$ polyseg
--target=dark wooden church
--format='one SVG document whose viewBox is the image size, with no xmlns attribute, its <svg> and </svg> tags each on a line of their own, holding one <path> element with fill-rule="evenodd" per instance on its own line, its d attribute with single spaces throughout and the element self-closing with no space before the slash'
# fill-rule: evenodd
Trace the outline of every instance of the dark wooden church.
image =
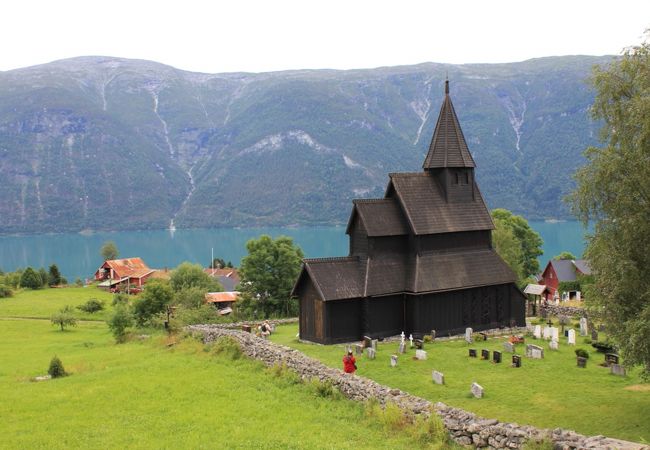
<svg viewBox="0 0 650 450">
<path fill-rule="evenodd" d="M 516 276 L 491 246 L 491 233 L 494 225 L 474 178 L 474 164 L 449 95 L 448 80 L 445 85 L 445 96 L 422 172 L 416 173 L 391 173 L 384 198 L 354 200 L 346 232 L 349 236 L 349 257 L 306 259 L 292 293 L 300 301 L 300 339 L 327 344 L 360 340 L 362 336 L 385 337 L 401 333 L 423 335 L 435 330 L 438 335 L 463 332 L 467 326 L 479 330 L 515 325 L 525 326 L 524 306 L 525 297 L 515 284 Z"/>
</svg>

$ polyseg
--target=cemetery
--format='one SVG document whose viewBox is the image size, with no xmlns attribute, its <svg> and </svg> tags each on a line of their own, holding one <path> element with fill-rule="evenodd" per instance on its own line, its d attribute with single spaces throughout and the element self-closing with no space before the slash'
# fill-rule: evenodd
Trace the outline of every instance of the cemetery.
<svg viewBox="0 0 650 450">
<path fill-rule="evenodd" d="M 358 375 L 425 399 L 433 403 L 440 402 L 487 418 L 544 428 L 565 428 L 587 435 L 601 435 L 638 442 L 650 439 L 650 424 L 645 420 L 650 402 L 650 390 L 638 389 L 643 385 L 637 370 L 625 370 L 618 355 L 601 353 L 591 346 L 591 329 L 582 331 L 577 318 L 565 329 L 572 333 L 561 332 L 558 322 L 533 318 L 527 328 L 516 328 L 513 333 L 494 334 L 490 330 L 480 334 L 470 330 L 453 338 L 438 336 L 434 339 L 429 336 L 410 336 L 414 341 L 397 336 L 371 344 L 372 358 L 365 355 L 358 357 Z M 300 341 L 296 338 L 297 324 L 278 327 L 271 340 L 300 351 L 335 369 L 340 369 L 341 356 L 345 350 L 345 345 L 324 346 Z M 584 368 L 580 367 L 575 349 L 585 349 L 589 355 Z M 601 339 L 606 339 L 605 333 L 600 332 Z M 536 338 L 538 324 L 540 337 Z M 603 414 L 604 404 L 608 412 Z"/>
</svg>

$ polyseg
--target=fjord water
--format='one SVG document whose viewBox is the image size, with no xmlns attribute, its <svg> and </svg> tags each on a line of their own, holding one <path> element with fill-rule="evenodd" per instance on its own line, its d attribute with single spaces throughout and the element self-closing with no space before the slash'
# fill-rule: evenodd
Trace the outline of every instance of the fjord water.
<svg viewBox="0 0 650 450">
<path fill-rule="evenodd" d="M 348 239 L 343 226 L 333 227 L 300 227 L 292 228 L 272 227 L 266 228 L 204 229 L 178 230 L 173 233 L 167 230 L 130 231 L 118 232 L 101 232 L 85 235 L 75 233 L 63 234 L 45 234 L 21 236 L 0 236 L 0 270 L 9 271 L 28 266 L 46 268 L 54 262 L 71 283 L 78 277 L 82 279 L 90 277 L 102 262 L 99 251 L 103 243 L 110 240 L 115 242 L 122 257 L 141 257 L 152 268 L 173 268 L 185 260 L 206 266 L 210 264 L 212 249 L 215 256 L 232 262 L 236 267 L 247 253 L 246 242 L 263 234 L 275 237 L 282 235 L 290 236 L 303 250 L 307 258 L 321 257 L 344 256 L 348 254 Z M 542 235 L 544 253 L 540 258 L 540 264 L 563 251 L 569 251 L 579 257 L 583 251 L 585 230 L 579 222 L 542 222 L 531 221 L 530 226 Z"/>
</svg>

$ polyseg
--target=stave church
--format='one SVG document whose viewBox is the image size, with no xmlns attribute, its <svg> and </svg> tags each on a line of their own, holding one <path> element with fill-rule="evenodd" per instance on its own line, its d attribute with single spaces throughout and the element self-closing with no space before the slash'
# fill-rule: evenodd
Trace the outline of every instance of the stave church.
<svg viewBox="0 0 650 450">
<path fill-rule="evenodd" d="M 494 225 L 475 180 L 475 164 L 463 134 L 449 94 L 449 82 L 445 81 L 444 98 L 422 171 L 414 173 L 390 173 L 384 198 L 354 200 L 346 232 L 349 236 L 349 255 L 345 257 L 306 259 L 292 292 L 299 301 L 299 333 L 300 339 L 325 344 L 352 342 L 366 336 L 380 338 L 401 334 L 425 335 L 436 329 L 437 335 L 458 334 L 470 326 L 476 331 L 501 327 L 525 325 L 524 307 L 526 298 L 516 285 L 516 275 L 492 248 L 491 235 Z"/>
</svg>

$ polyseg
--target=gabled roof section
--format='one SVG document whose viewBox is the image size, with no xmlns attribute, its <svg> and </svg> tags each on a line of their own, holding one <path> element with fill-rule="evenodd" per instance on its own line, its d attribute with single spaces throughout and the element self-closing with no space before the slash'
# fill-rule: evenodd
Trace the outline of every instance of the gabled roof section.
<svg viewBox="0 0 650 450">
<path fill-rule="evenodd" d="M 353 298 L 359 298 L 364 296 L 364 267 L 362 261 L 356 257 L 341 257 L 336 258 L 305 259 L 302 273 L 298 280 L 299 282 L 303 275 L 308 274 L 325 301 Z"/>
<path fill-rule="evenodd" d="M 348 235 L 356 213 L 361 219 L 369 237 L 394 236 L 405 235 L 409 233 L 409 228 L 403 213 L 397 200 L 393 198 L 386 198 L 382 199 L 371 199 L 353 200 L 353 208 L 346 232 Z"/>
<path fill-rule="evenodd" d="M 148 267 L 140 257 L 136 257 L 134 258 L 130 258 L 111 260 L 107 260 L 102 267 L 110 267 L 120 278 L 131 277 L 140 278 L 154 271 Z"/>
<path fill-rule="evenodd" d="M 517 282 L 517 278 L 515 274 L 494 250 L 490 249 L 459 252 L 439 253 L 430 253 L 417 256 L 418 260 L 416 265 L 417 275 L 411 290 L 416 293 L 446 291 Z"/>
<path fill-rule="evenodd" d="M 390 178 L 389 187 L 386 194 L 393 189 L 404 210 L 408 222 L 414 234 L 418 235 L 468 231 L 491 230 L 495 228 L 488 210 L 477 186 L 474 186 L 475 200 L 466 202 L 447 203 L 444 195 L 434 176 L 428 172 L 419 172 L 417 173 L 395 173 L 389 174 Z"/>
<path fill-rule="evenodd" d="M 449 167 L 464 168 L 474 168 L 475 164 L 465 140 L 449 94 L 449 83 L 447 79 L 445 82 L 445 97 L 438 118 L 433 136 L 428 153 L 423 164 L 424 169 L 432 169 Z"/>
<path fill-rule="evenodd" d="M 557 260 L 553 259 L 548 262 L 553 268 L 556 274 L 558 281 L 562 282 L 565 281 L 577 281 L 577 270 L 586 275 L 591 275 L 591 270 L 586 260 Z"/>
</svg>

